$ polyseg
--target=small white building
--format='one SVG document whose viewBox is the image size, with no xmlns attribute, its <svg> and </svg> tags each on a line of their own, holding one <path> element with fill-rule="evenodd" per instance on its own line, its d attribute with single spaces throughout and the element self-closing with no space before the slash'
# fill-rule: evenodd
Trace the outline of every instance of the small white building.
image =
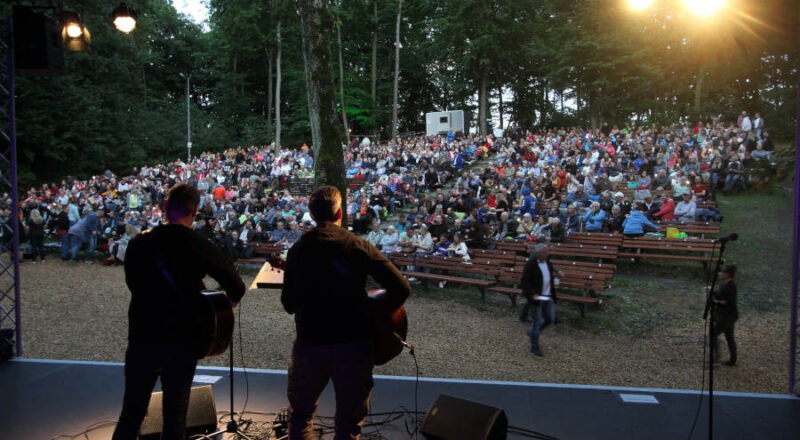
<svg viewBox="0 0 800 440">
<path fill-rule="evenodd" d="M 452 129 L 453 133 L 460 131 L 465 132 L 464 113 L 462 110 L 456 110 L 452 111 L 436 112 L 426 113 L 426 135 L 429 136 L 447 132 Z"/>
</svg>

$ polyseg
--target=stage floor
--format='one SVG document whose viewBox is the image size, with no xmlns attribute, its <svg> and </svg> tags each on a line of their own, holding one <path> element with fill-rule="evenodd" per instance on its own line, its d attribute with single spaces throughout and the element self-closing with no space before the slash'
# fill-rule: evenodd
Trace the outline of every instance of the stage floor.
<svg viewBox="0 0 800 440">
<path fill-rule="evenodd" d="M 708 438 L 708 396 L 695 391 L 479 381 L 425 378 L 377 376 L 373 396 L 370 420 L 364 438 L 410 439 L 416 423 L 441 393 L 503 409 L 508 417 L 510 439 L 538 438 L 577 439 L 632 439 L 663 440 Z M 0 438 L 13 440 L 70 438 L 109 439 L 120 407 L 123 388 L 122 364 L 49 360 L 15 359 L 0 364 Z M 715 392 L 714 397 L 714 439 L 800 439 L 800 399 L 793 396 Z M 247 432 L 255 439 L 273 438 L 268 431 L 276 414 L 285 409 L 286 370 L 237 370 L 234 376 L 235 410 L 252 422 Z M 202 367 L 197 370 L 196 385 L 212 383 L 218 414 L 228 412 L 230 405 L 228 369 Z M 330 385 L 320 401 L 321 425 L 333 422 L 333 394 Z M 322 438 L 330 440 L 334 436 L 328 429 Z"/>
</svg>

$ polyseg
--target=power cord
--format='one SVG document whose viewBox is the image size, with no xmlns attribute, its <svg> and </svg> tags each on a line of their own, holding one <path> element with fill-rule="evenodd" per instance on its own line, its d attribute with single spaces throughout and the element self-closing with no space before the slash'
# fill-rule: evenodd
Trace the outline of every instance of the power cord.
<svg viewBox="0 0 800 440">
<path fill-rule="evenodd" d="M 63 434 L 53 437 L 49 440 L 68 439 L 76 439 L 80 437 L 84 437 L 85 439 L 89 439 L 89 434 L 96 430 L 110 426 L 115 426 L 117 423 L 116 419 L 112 421 L 107 421 L 97 422 L 87 426 L 85 430 L 79 433 L 75 434 Z"/>
<path fill-rule="evenodd" d="M 249 377 L 245 361 L 243 341 L 242 322 L 241 315 L 242 311 L 242 307 L 238 307 L 237 316 L 238 323 L 240 361 L 242 365 L 242 371 L 244 375 L 245 383 L 245 399 L 239 419 L 239 426 L 242 423 L 244 414 L 246 411 L 249 400 Z M 230 416 L 233 420 L 233 415 Z"/>
</svg>

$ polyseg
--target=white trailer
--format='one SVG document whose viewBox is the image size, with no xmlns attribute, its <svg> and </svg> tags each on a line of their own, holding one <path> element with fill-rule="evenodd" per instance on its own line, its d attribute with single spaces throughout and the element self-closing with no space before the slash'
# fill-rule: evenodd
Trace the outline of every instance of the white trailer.
<svg viewBox="0 0 800 440">
<path fill-rule="evenodd" d="M 460 131 L 465 132 L 464 113 L 462 110 L 456 110 L 452 111 L 436 112 L 426 113 L 426 135 L 429 136 L 447 132 L 452 129 L 453 133 Z"/>
</svg>

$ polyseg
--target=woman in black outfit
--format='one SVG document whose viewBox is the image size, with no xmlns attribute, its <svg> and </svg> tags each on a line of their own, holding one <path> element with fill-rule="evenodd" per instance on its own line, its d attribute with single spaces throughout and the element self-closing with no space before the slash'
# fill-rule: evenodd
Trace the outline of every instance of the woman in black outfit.
<svg viewBox="0 0 800 440">
<path fill-rule="evenodd" d="M 719 288 L 714 291 L 711 298 L 712 304 L 712 318 L 714 325 L 713 332 L 711 336 L 711 347 L 715 355 L 715 359 L 719 359 L 718 340 L 719 335 L 724 333 L 727 342 L 729 354 L 729 360 L 723 363 L 723 365 L 730 366 L 735 366 L 737 362 L 737 349 L 734 334 L 734 324 L 738 318 L 737 295 L 737 288 L 735 283 L 736 265 L 725 265 L 720 270 L 718 275 L 719 283 Z"/>
</svg>

